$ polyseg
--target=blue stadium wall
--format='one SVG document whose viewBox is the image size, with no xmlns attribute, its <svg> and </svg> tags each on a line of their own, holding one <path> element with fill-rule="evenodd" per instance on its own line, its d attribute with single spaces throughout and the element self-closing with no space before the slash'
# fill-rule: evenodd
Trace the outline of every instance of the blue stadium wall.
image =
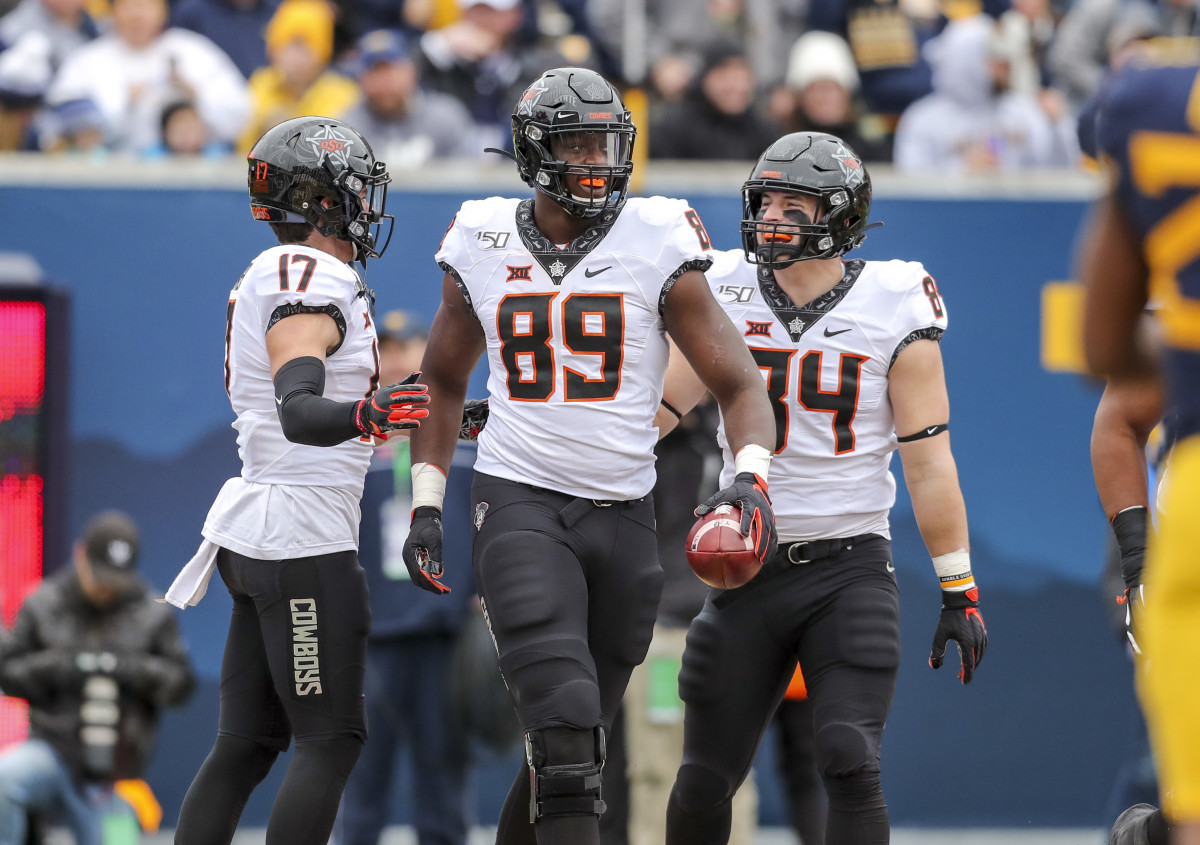
<svg viewBox="0 0 1200 845">
<path fill-rule="evenodd" d="M 869 235 L 862 257 L 918 259 L 937 278 L 951 322 L 943 345 L 952 404 L 952 437 L 971 521 L 972 548 L 992 645 L 973 685 L 962 688 L 951 669 L 933 673 L 925 662 L 938 610 L 937 589 L 903 489 L 894 512 L 895 558 L 903 596 L 903 663 L 883 755 L 885 787 L 895 824 L 931 826 L 1091 826 L 1103 823 L 1117 771 L 1136 745 L 1136 712 L 1129 666 L 1109 619 L 1098 581 L 1108 531 L 1091 481 L 1087 443 L 1099 387 L 1078 376 L 1047 373 L 1039 362 L 1041 286 L 1069 278 L 1077 233 L 1086 208 L 1085 192 L 972 198 L 964 192 L 937 197 L 879 188 L 874 216 L 887 224 Z M 116 506 L 131 513 L 144 531 L 143 571 L 161 591 L 195 549 L 206 510 L 223 481 L 238 470 L 231 412 L 221 383 L 226 293 L 254 254 L 273 243 L 270 231 L 249 218 L 244 192 L 226 182 L 212 188 L 42 183 L 33 173 L 0 186 L 5 214 L 0 250 L 27 252 L 73 297 L 71 382 L 47 387 L 70 392 L 71 489 L 69 523 L 72 533 L 98 508 Z M 230 602 L 218 578 L 204 602 L 180 615 L 203 684 L 187 708 L 167 713 L 149 778 L 164 806 L 166 826 L 173 826 L 181 798 L 215 733 L 219 666 Z M 403 307 L 431 319 L 439 298 L 440 274 L 431 257 L 461 200 L 515 189 L 507 184 L 489 191 L 392 190 L 388 209 L 398 220 L 389 253 L 366 273 L 381 310 Z M 736 248 L 740 207 L 734 189 L 691 194 L 717 248 Z M 483 754 L 476 779 L 478 822 L 492 824 L 519 758 Z M 785 823 L 772 748 L 766 747 L 758 762 L 762 822 Z M 281 764 L 247 807 L 244 824 L 263 825 Z M 409 805 L 398 796 L 393 818 L 408 819 Z"/>
</svg>

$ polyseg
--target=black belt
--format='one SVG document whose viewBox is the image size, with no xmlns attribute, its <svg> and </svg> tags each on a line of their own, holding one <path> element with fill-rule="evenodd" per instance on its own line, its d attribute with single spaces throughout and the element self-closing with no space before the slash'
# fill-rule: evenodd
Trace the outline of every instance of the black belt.
<svg viewBox="0 0 1200 845">
<path fill-rule="evenodd" d="M 876 534 L 864 534 L 851 537 L 794 542 L 780 545 L 775 559 L 793 565 L 805 564 L 829 558 L 837 558 L 843 550 L 850 550 L 854 545 L 881 536 Z"/>
<path fill-rule="evenodd" d="M 559 512 L 559 517 L 566 528 L 570 528 L 582 518 L 597 508 L 606 508 L 615 506 L 625 508 L 634 507 L 646 501 L 649 497 L 645 496 L 630 500 L 606 500 L 572 497 L 567 494 L 560 494 L 569 497 L 569 502 Z"/>
</svg>

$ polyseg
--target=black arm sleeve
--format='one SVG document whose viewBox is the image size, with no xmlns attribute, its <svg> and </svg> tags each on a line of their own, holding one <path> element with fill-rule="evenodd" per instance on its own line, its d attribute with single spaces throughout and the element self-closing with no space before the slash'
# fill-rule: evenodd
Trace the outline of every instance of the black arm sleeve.
<svg viewBox="0 0 1200 845">
<path fill-rule="evenodd" d="M 325 447 L 337 445 L 362 434 L 355 421 L 357 402 L 336 402 L 324 398 L 325 369 L 322 361 L 316 357 L 306 356 L 290 360 L 279 369 L 274 379 L 276 407 L 284 435 L 290 442 Z"/>
</svg>

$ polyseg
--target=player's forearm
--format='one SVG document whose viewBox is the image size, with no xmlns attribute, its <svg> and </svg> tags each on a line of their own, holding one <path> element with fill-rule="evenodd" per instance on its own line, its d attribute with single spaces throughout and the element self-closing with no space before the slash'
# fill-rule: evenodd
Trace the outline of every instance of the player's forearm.
<svg viewBox="0 0 1200 845">
<path fill-rule="evenodd" d="M 905 477 L 918 528 L 932 558 L 962 549 L 969 550 L 969 540 L 966 510 L 957 475 L 956 465 L 951 457 L 927 462 L 906 461 L 904 465 Z"/>
<path fill-rule="evenodd" d="M 1129 426 L 1101 424 L 1099 417 L 1091 439 L 1091 458 L 1096 487 L 1106 515 L 1109 519 L 1122 510 L 1136 506 L 1148 506 L 1148 474 L 1145 456 L 1145 441 Z"/>
<path fill-rule="evenodd" d="M 449 381 L 429 377 L 425 382 L 429 389 L 430 401 L 428 405 L 429 416 L 410 437 L 412 463 L 428 463 L 438 466 L 444 471 L 448 469 L 454 453 L 460 428 L 468 381 Z"/>
<path fill-rule="evenodd" d="M 721 397 L 716 397 L 720 408 L 727 440 L 732 451 L 736 455 L 745 445 L 756 444 L 771 452 L 775 450 L 775 422 L 769 400 L 759 378 L 754 384 L 749 385 L 722 401 Z"/>
</svg>

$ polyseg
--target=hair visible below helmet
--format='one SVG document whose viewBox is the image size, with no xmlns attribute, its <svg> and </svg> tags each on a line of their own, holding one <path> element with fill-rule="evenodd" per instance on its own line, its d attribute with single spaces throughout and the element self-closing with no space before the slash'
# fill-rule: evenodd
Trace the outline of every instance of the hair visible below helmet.
<svg viewBox="0 0 1200 845">
<path fill-rule="evenodd" d="M 621 207 L 626 199 L 632 168 L 632 154 L 636 129 L 616 89 L 596 72 L 581 68 L 567 67 L 548 71 L 527 88 L 516 106 L 512 118 L 514 155 L 520 175 L 526 183 L 549 196 L 569 214 L 583 218 L 595 217 L 607 209 Z M 555 141 L 565 142 L 581 136 L 570 133 L 603 134 L 606 164 L 570 164 L 554 154 Z M 570 191 L 567 175 L 593 180 L 603 180 L 604 196 L 582 197 Z"/>
<path fill-rule="evenodd" d="M 838 257 L 861 244 L 867 229 L 872 193 L 870 177 L 862 161 L 849 145 L 835 136 L 823 133 L 800 132 L 781 137 L 763 153 L 742 188 L 743 218 L 741 224 L 743 247 L 748 261 L 774 269 L 789 266 L 797 261 Z M 792 221 L 760 222 L 763 193 L 769 191 L 791 192 L 817 197 L 819 202 L 815 220 L 803 224 Z"/>
<path fill-rule="evenodd" d="M 385 214 L 387 185 L 391 180 L 384 163 L 376 160 L 369 144 L 356 130 L 339 120 L 310 116 L 286 120 L 267 131 L 248 154 L 248 184 L 252 217 L 270 223 L 309 223 L 322 234 L 350 241 L 357 246 L 357 258 L 363 261 L 383 255 L 392 234 L 392 217 Z M 383 220 L 388 220 L 387 236 L 382 246 L 376 246 Z M 321 199 L 329 199 L 330 205 L 325 208 Z"/>
</svg>

